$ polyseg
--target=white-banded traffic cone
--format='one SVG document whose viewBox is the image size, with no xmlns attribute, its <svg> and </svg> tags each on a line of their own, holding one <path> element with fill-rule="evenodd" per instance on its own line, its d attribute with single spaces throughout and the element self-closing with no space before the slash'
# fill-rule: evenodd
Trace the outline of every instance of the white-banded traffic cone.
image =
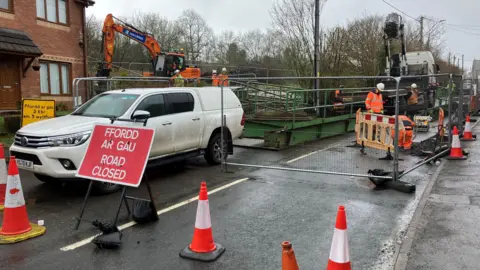
<svg viewBox="0 0 480 270">
<path fill-rule="evenodd" d="M 9 163 L 5 201 L 2 227 L 0 227 L 0 244 L 9 244 L 22 241 L 45 234 L 46 229 L 45 227 L 30 223 L 29 221 L 19 173 L 15 158 L 12 156 Z"/>
<path fill-rule="evenodd" d="M 190 244 L 181 251 L 179 255 L 184 258 L 208 262 L 214 261 L 224 253 L 225 248 L 219 244 L 214 242 L 213 237 L 207 190 L 206 183 L 202 181 L 201 185 L 196 215 L 195 226 L 193 238 Z"/>
<path fill-rule="evenodd" d="M 463 141 L 472 141 L 476 140 L 476 135 L 474 135 L 472 134 L 471 123 L 470 115 L 467 115 L 466 117 L 464 131 L 463 135 L 461 139 Z"/>
<path fill-rule="evenodd" d="M 333 236 L 329 258 L 327 268 L 327 270 L 351 270 L 351 266 L 349 252 L 349 246 L 348 241 L 347 228 L 346 215 L 344 206 L 339 206 L 337 214 L 336 222 Z"/>
<path fill-rule="evenodd" d="M 452 138 L 452 142 L 451 147 L 450 154 L 447 158 L 447 159 L 452 160 L 463 160 L 467 159 L 467 156 L 464 155 L 461 147 L 461 143 L 459 137 L 458 130 L 456 126 L 454 126 L 453 131 Z"/>
<path fill-rule="evenodd" d="M 0 210 L 1 212 L 4 208 L 7 180 L 7 169 L 5 159 L 4 148 L 2 144 L 0 142 Z"/>
</svg>

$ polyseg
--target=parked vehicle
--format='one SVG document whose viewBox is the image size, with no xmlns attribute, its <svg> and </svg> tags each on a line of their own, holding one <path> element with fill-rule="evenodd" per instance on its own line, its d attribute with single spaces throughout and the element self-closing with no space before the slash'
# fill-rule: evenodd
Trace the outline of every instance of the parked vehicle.
<svg viewBox="0 0 480 270">
<path fill-rule="evenodd" d="M 161 165 L 182 160 L 202 154 L 210 165 L 220 164 L 222 159 L 221 144 L 221 114 L 220 87 L 201 87 L 199 88 L 164 88 L 130 89 L 108 91 L 96 96 L 69 115 L 33 123 L 23 127 L 16 133 L 14 143 L 10 149 L 11 155 L 15 156 L 20 169 L 32 171 L 39 180 L 45 182 L 67 181 L 73 179 L 87 147 L 94 125 L 98 123 L 110 123 L 110 118 L 133 119 L 149 116 L 147 127 L 155 128 L 155 135 L 150 154 L 149 165 Z M 225 155 L 233 154 L 233 145 L 232 140 L 241 136 L 245 122 L 245 117 L 241 103 L 231 89 L 224 87 L 224 113 L 225 117 L 224 142 Z M 105 183 L 99 183 L 95 185 L 97 193 L 111 193 L 120 187 Z M 116 125 L 123 125 L 142 126 L 138 123 L 120 121 Z"/>
</svg>

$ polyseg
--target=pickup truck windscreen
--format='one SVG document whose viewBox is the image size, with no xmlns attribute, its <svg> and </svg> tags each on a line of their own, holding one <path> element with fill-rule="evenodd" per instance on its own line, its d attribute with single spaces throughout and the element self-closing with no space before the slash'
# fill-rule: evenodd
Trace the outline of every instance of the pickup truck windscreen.
<svg viewBox="0 0 480 270">
<path fill-rule="evenodd" d="M 132 105 L 137 99 L 138 99 L 139 95 L 133 94 L 118 94 L 106 93 L 98 95 L 78 109 L 72 115 L 86 116 L 93 117 L 106 117 L 104 118 L 118 117 L 122 116 Z"/>
</svg>

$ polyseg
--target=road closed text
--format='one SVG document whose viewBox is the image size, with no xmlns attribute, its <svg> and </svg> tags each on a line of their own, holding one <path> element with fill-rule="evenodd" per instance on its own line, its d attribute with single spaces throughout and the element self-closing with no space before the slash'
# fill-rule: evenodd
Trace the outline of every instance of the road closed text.
<svg viewBox="0 0 480 270">
<path fill-rule="evenodd" d="M 81 167 L 78 174 L 82 176 L 101 181 L 103 180 L 131 186 L 138 186 L 140 182 L 149 154 L 154 133 L 153 129 L 101 125 L 97 125 L 94 131 Z"/>
<path fill-rule="evenodd" d="M 92 171 L 92 175 L 104 178 L 119 180 L 123 180 L 126 176 L 126 172 L 124 169 L 112 168 L 110 166 L 122 167 L 126 161 L 125 157 L 109 155 L 103 154 L 101 159 L 100 164 L 109 166 L 108 167 L 100 166 L 102 165 L 93 167 Z"/>
</svg>

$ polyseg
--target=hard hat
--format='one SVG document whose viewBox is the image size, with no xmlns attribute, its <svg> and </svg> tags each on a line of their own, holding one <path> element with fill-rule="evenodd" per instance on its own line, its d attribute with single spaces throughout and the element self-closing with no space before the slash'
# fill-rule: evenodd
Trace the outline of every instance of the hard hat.
<svg viewBox="0 0 480 270">
<path fill-rule="evenodd" d="M 376 87 L 379 91 L 383 91 L 385 87 L 386 86 L 382 83 L 378 83 L 376 86 Z"/>
<path fill-rule="evenodd" d="M 222 72 L 224 72 L 228 70 L 224 67 L 223 69 L 222 67 Z"/>
<path fill-rule="evenodd" d="M 413 87 L 413 89 L 417 88 L 417 86 L 414 82 L 411 86 L 412 89 Z"/>
<path fill-rule="evenodd" d="M 212 70 L 212 73 L 215 74 L 218 72 L 216 70 Z"/>
<path fill-rule="evenodd" d="M 178 69 L 177 70 L 176 69 L 174 73 L 177 74 L 180 72 Z"/>
</svg>

